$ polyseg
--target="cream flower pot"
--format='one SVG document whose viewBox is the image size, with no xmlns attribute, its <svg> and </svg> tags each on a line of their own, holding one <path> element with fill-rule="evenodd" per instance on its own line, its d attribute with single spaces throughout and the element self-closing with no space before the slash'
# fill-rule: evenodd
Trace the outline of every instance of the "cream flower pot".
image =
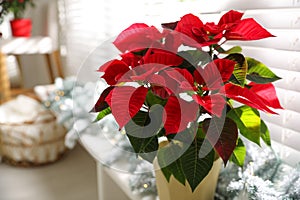
<svg viewBox="0 0 300 200">
<path fill-rule="evenodd" d="M 156 178 L 156 182 L 159 198 L 161 200 L 213 200 L 220 170 L 222 162 L 219 157 L 214 163 L 212 168 L 209 173 L 202 181 L 195 190 L 196 191 L 192 192 L 187 182 L 185 186 L 183 185 L 172 176 L 171 175 L 170 182 L 168 182 L 160 169 L 155 171 Z M 158 163 L 156 158 L 153 163 L 156 170 L 158 168 Z"/>
</svg>

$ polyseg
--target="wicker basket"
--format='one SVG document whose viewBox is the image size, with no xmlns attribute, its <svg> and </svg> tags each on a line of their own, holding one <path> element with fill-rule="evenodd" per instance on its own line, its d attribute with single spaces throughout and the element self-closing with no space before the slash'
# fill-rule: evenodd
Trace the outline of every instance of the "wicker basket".
<svg viewBox="0 0 300 200">
<path fill-rule="evenodd" d="M 21 123 L 0 123 L 0 155 L 2 155 L 4 161 L 7 161 L 12 164 L 22 166 L 28 166 L 48 164 L 57 160 L 65 153 L 66 149 L 64 142 L 65 141 L 66 129 L 61 125 L 57 124 L 55 115 L 49 110 L 45 110 L 37 115 L 37 116 L 34 120 L 28 121 Z"/>
</svg>

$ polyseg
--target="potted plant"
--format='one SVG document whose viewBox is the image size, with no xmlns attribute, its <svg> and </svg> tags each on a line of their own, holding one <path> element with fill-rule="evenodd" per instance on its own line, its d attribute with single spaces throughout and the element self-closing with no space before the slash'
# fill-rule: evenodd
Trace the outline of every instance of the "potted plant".
<svg viewBox="0 0 300 200">
<path fill-rule="evenodd" d="M 5 16 L 7 15 L 9 11 L 8 10 L 8 6 L 7 2 L 8 1 L 2 0 L 0 2 L 0 24 L 2 24 Z"/>
<path fill-rule="evenodd" d="M 34 7 L 35 4 L 34 4 L 33 0 L 9 0 L 5 1 L 2 1 L 1 4 L 2 9 L 1 13 L 1 17 L 0 21 L 2 22 L 4 16 L 12 12 L 13 18 L 10 22 L 13 37 L 30 37 L 31 33 L 32 25 L 31 19 L 27 18 L 24 18 L 24 13 L 28 6 Z"/>
<path fill-rule="evenodd" d="M 211 22 L 203 23 L 200 18 L 192 14 L 183 15 L 180 20 L 176 22 L 162 24 L 163 30 L 141 23 L 135 23 L 120 33 L 112 43 L 121 51 L 120 56 L 103 64 L 98 71 L 102 73 L 102 78 L 107 82 L 108 86 L 101 94 L 92 111 L 98 112 L 97 121 L 109 114 L 113 115 L 119 125 L 120 129 L 124 127 L 128 138 L 136 154 L 140 157 L 150 162 L 156 160 L 160 168 L 159 173 L 165 177 L 165 183 L 175 181 L 185 188 L 184 199 L 212 199 L 213 195 L 203 197 L 200 193 L 204 193 L 207 188 L 214 190 L 216 186 L 210 185 L 202 190 L 197 188 L 207 179 L 214 179 L 215 184 L 218 176 L 214 175 L 207 178 L 215 162 L 221 159 L 225 165 L 229 160 L 242 167 L 247 150 L 242 140 L 249 140 L 259 145 L 262 139 L 267 145 L 271 145 L 270 135 L 267 126 L 260 117 L 259 110 L 272 114 L 276 114 L 275 109 L 282 109 L 272 83 L 280 78 L 273 73 L 270 69 L 258 60 L 242 55 L 242 47 L 236 46 L 226 49 L 222 45 L 227 41 L 234 40 L 257 40 L 274 36 L 265 29 L 252 18 L 242 19 L 243 13 L 232 10 L 223 15 L 217 24 Z M 170 187 L 157 183 L 159 195 L 163 199 L 181 199 L 182 188 L 174 185 Z M 168 189 L 176 190 L 165 194 Z"/>
</svg>

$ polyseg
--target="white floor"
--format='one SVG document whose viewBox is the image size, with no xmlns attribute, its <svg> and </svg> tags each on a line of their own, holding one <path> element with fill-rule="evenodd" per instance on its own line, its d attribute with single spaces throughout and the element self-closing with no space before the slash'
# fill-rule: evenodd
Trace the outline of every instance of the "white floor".
<svg viewBox="0 0 300 200">
<path fill-rule="evenodd" d="M 97 200 L 97 186 L 96 163 L 90 155 L 78 144 L 77 147 L 69 152 L 60 160 L 50 165 L 40 167 L 28 168 L 16 167 L 1 163 L 0 164 L 0 200 Z"/>
</svg>

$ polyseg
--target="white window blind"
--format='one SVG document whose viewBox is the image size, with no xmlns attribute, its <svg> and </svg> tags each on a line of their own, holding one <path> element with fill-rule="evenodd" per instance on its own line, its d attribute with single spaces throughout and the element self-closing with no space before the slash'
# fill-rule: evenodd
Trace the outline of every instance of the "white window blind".
<svg viewBox="0 0 300 200">
<path fill-rule="evenodd" d="M 105 62 L 110 55 L 111 52 L 100 48 L 94 52 L 95 48 L 99 46 L 116 35 L 123 30 L 135 22 L 146 22 L 149 12 L 148 8 L 157 2 L 148 0 L 144 1 L 136 0 L 126 0 L 128 1 L 113 0 L 59 0 L 59 5 L 61 29 L 63 33 L 62 43 L 64 43 L 65 48 L 64 48 L 67 55 L 66 60 L 66 74 L 73 75 L 77 72 L 81 64 L 85 63 L 85 65 L 95 66 L 95 69 Z M 94 56 L 90 56 L 88 60 L 85 60 L 91 52 Z"/>
<path fill-rule="evenodd" d="M 261 41 L 234 42 L 226 43 L 230 46 L 235 45 L 239 45 L 243 47 L 243 54 L 259 60 L 271 68 L 282 80 L 275 82 L 276 89 L 282 105 L 285 109 L 278 111 L 279 115 L 273 115 L 261 114 L 270 129 L 271 137 L 275 145 L 281 148 L 282 158 L 292 164 L 296 163 L 300 161 L 300 113 L 300 0 L 212 0 L 186 1 L 178 2 L 169 0 L 165 1 L 161 0 L 152 1 L 148 0 L 143 1 L 133 0 L 124 1 L 112 0 L 108 1 L 102 0 L 64 0 L 65 12 L 65 33 L 67 52 L 67 64 L 69 71 L 73 72 L 77 70 L 79 66 L 93 49 L 103 41 L 116 34 L 134 22 L 144 22 L 150 25 L 158 25 L 162 22 L 177 21 L 182 14 L 191 13 L 199 15 L 203 21 L 217 21 L 225 11 L 233 9 L 245 12 L 244 17 L 252 17 L 277 37 L 260 40 Z M 90 65 L 98 66 L 105 60 L 107 52 L 98 52 L 98 56 L 90 61 Z"/>
</svg>

